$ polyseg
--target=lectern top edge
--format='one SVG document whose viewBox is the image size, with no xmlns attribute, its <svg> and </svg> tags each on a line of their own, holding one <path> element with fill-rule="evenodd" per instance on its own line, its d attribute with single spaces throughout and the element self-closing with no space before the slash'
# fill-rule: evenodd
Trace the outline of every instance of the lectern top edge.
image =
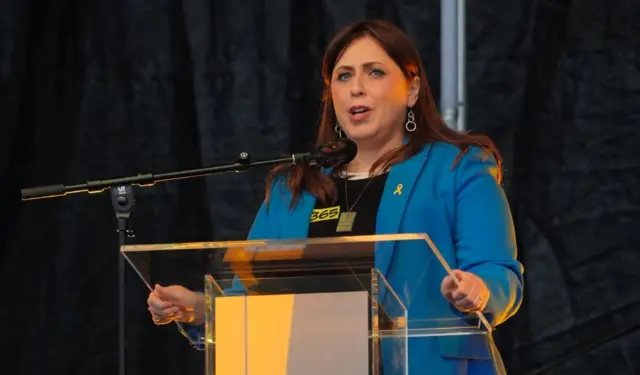
<svg viewBox="0 0 640 375">
<path fill-rule="evenodd" d="M 285 246 L 315 245 L 349 243 L 365 243 L 378 242 L 399 241 L 422 240 L 431 243 L 429 236 L 425 233 L 404 233 L 400 234 L 392 234 L 370 235 L 351 236 L 318 238 L 309 238 L 278 240 L 257 240 L 223 241 L 211 241 L 195 242 L 173 243 L 151 244 L 127 245 L 121 246 L 121 252 L 136 252 L 167 251 L 215 249 L 220 249 L 232 247 L 243 247 L 258 246 L 263 247 L 276 246 L 280 247 Z"/>
</svg>

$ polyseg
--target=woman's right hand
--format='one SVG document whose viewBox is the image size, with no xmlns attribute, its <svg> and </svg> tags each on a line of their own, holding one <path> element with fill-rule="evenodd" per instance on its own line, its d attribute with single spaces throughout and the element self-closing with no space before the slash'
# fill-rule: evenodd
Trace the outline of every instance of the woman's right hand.
<svg viewBox="0 0 640 375">
<path fill-rule="evenodd" d="M 154 324 L 163 325 L 175 321 L 193 324 L 201 324 L 204 320 L 204 299 L 203 295 L 192 291 L 179 285 L 165 286 L 155 285 L 154 289 L 149 295 L 147 301 Z"/>
</svg>

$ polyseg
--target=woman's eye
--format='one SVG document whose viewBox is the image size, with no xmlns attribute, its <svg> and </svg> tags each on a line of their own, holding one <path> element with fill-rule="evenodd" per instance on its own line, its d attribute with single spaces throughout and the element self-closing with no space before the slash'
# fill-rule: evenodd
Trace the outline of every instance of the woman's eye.
<svg viewBox="0 0 640 375">
<path fill-rule="evenodd" d="M 349 78 L 350 76 L 350 74 L 345 72 L 346 73 L 341 73 L 337 75 L 337 79 L 340 80 L 345 80 Z"/>
<path fill-rule="evenodd" d="M 385 74 L 385 72 L 379 69 L 372 69 L 370 73 L 372 75 L 378 77 L 384 76 Z"/>
</svg>

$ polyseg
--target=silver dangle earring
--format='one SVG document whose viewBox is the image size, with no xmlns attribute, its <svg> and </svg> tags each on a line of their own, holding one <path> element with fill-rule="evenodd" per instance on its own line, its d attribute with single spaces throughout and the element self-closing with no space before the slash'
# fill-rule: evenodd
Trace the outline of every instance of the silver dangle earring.
<svg viewBox="0 0 640 375">
<path fill-rule="evenodd" d="M 344 136 L 344 134 L 341 128 L 339 123 L 336 123 L 334 130 L 336 134 L 338 139 L 343 138 Z"/>
<path fill-rule="evenodd" d="M 412 132 L 416 130 L 417 126 L 416 122 L 415 121 L 415 116 L 411 108 L 409 108 L 407 115 L 407 120 L 405 124 L 405 128 L 407 132 Z"/>
</svg>

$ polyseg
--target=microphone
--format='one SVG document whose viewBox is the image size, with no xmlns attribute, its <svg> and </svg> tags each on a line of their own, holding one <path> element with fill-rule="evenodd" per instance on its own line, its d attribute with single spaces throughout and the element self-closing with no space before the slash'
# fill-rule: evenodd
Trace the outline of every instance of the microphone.
<svg viewBox="0 0 640 375">
<path fill-rule="evenodd" d="M 323 144 L 319 146 L 313 151 L 309 153 L 297 154 L 292 154 L 292 164 L 295 165 L 305 162 L 314 167 L 327 167 L 331 168 L 351 162 L 355 157 L 357 153 L 357 145 L 351 140 L 347 138 L 344 138 L 339 140 Z"/>
</svg>

